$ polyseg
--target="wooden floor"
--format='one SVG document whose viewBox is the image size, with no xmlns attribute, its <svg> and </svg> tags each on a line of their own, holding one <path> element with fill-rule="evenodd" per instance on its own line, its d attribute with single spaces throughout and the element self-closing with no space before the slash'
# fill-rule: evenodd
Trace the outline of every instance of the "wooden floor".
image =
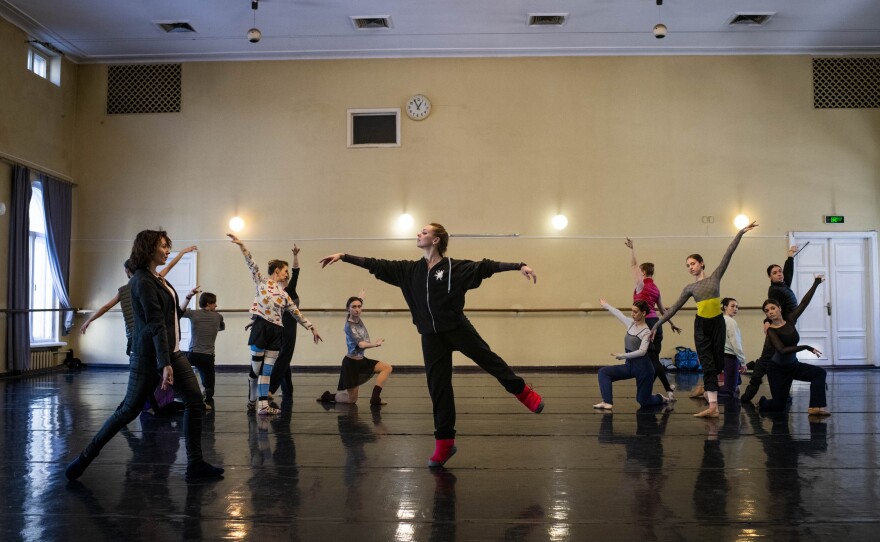
<svg viewBox="0 0 880 542">
<path fill-rule="evenodd" d="M 215 412 L 208 415 L 203 442 L 207 460 L 226 468 L 225 479 L 211 483 L 186 484 L 180 416 L 159 418 L 144 414 L 111 442 L 78 482 L 68 483 L 62 472 L 123 398 L 127 371 L 92 369 L 0 382 L 2 400 L 0 540 L 130 541 L 217 540 L 389 541 L 784 540 L 879 540 L 880 532 L 880 371 L 853 370 L 828 373 L 830 418 L 817 423 L 807 418 L 807 388 L 796 386 L 791 413 L 763 416 L 749 405 L 726 405 L 719 420 L 710 423 L 691 417 L 703 404 L 686 397 L 699 376 L 674 374 L 679 399 L 671 410 L 636 411 L 634 380 L 615 384 L 615 414 L 601 414 L 590 407 L 599 400 L 596 374 L 523 374 L 545 398 L 546 408 L 541 415 L 531 414 L 486 374 L 455 374 L 458 420 L 457 453 L 439 473 L 425 467 L 433 448 L 431 407 L 422 374 L 393 374 L 383 394 L 389 404 L 376 411 L 367 405 L 324 407 L 313 400 L 336 383 L 336 374 L 294 374 L 295 392 L 282 414 L 265 420 L 245 412 L 246 375 L 219 373 Z"/>
</svg>

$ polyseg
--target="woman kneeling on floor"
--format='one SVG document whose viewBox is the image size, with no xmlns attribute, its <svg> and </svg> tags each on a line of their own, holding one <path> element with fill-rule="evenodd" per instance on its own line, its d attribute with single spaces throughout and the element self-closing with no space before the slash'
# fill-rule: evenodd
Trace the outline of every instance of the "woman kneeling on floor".
<svg viewBox="0 0 880 542">
<path fill-rule="evenodd" d="M 660 395 L 651 393 L 655 375 L 653 366 L 647 354 L 650 343 L 650 330 L 645 322 L 645 317 L 649 310 L 648 304 L 641 300 L 633 301 L 631 318 L 625 316 L 617 309 L 609 305 L 604 298 L 600 298 L 601 306 L 611 313 L 627 327 L 625 338 L 625 353 L 610 354 L 617 359 L 626 361 L 623 365 L 609 366 L 600 369 L 598 375 L 600 391 L 603 400 L 592 408 L 611 411 L 613 405 L 612 382 L 636 378 L 637 390 L 636 401 L 643 407 L 663 404 L 664 398 Z"/>
<path fill-rule="evenodd" d="M 392 372 L 392 367 L 387 363 L 370 359 L 364 356 L 364 351 L 369 348 L 377 348 L 382 346 L 384 339 L 379 339 L 374 342 L 370 341 L 369 333 L 360 317 L 363 305 L 364 292 L 362 290 L 359 296 L 350 297 L 346 304 L 348 315 L 344 325 L 344 329 L 348 351 L 347 355 L 343 358 L 339 382 L 336 394 L 326 391 L 317 400 L 321 402 L 355 403 L 358 397 L 359 387 L 370 379 L 374 373 L 378 375 L 370 401 L 370 405 L 383 405 L 380 395 L 385 383 Z"/>
</svg>

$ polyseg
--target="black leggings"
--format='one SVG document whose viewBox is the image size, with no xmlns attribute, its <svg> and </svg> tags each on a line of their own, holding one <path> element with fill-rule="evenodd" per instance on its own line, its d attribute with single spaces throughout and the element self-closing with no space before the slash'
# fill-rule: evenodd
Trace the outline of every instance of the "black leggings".
<svg viewBox="0 0 880 542">
<path fill-rule="evenodd" d="M 719 391 L 718 380 L 718 373 L 723 371 L 724 361 L 724 347 L 726 339 L 726 326 L 722 314 L 712 318 L 704 318 L 699 316 L 695 317 L 694 334 L 695 346 L 699 361 L 702 366 L 704 390 L 714 392 Z"/>
<path fill-rule="evenodd" d="M 155 390 L 160 378 L 154 359 L 138 359 L 136 354 L 131 357 L 129 378 L 125 398 L 113 414 L 107 420 L 83 452 L 84 456 L 92 458 L 96 457 L 102 448 L 124 427 L 140 415 L 144 404 L 150 394 Z M 201 439 L 204 405 L 202 397 L 195 374 L 183 353 L 178 351 L 171 354 L 171 362 L 174 378 L 173 390 L 184 399 L 185 407 L 183 421 L 183 431 L 185 436 L 188 465 L 202 459 Z"/>
<path fill-rule="evenodd" d="M 280 387 L 285 395 L 289 397 L 292 395 L 292 385 L 291 364 L 292 358 L 295 348 L 297 336 L 297 322 L 289 313 L 285 312 L 283 316 L 283 326 L 281 347 L 270 376 L 269 393 L 274 394 Z"/>
<path fill-rule="evenodd" d="M 211 354 L 189 351 L 185 355 L 191 365 L 198 369 L 200 375 L 205 397 L 207 399 L 213 398 L 215 385 L 215 356 Z"/>
<path fill-rule="evenodd" d="M 519 394 L 525 389 L 525 381 L 516 375 L 506 362 L 491 350 L 487 343 L 482 339 L 468 320 L 455 328 L 442 333 L 422 335 L 422 346 L 428 387 L 432 402 L 436 439 L 449 439 L 455 436 L 456 414 L 452 381 L 452 353 L 457 350 L 472 360 L 485 371 L 495 377 L 510 394 Z"/>
<path fill-rule="evenodd" d="M 648 350 L 648 356 L 654 369 L 655 375 L 655 379 L 659 379 L 666 392 L 673 391 L 666 375 L 666 370 L 660 361 L 660 354 L 663 337 L 662 326 L 657 328 L 657 331 L 652 342 Z M 659 318 L 646 318 L 645 323 L 650 330 L 659 320 Z"/>
<path fill-rule="evenodd" d="M 793 380 L 810 382 L 810 395 L 809 408 L 821 408 L 827 406 L 826 397 L 826 371 L 820 367 L 798 362 L 787 365 L 780 365 L 770 361 L 766 366 L 768 381 L 771 390 L 772 398 L 768 400 L 763 397 L 759 404 L 762 409 L 768 411 L 784 411 L 787 405 Z"/>
</svg>

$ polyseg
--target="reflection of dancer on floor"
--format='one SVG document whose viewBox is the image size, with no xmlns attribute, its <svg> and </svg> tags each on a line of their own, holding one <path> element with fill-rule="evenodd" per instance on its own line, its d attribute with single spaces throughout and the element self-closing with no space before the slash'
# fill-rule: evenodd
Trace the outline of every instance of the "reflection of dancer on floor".
<svg viewBox="0 0 880 542">
<path fill-rule="evenodd" d="M 757 226 L 757 222 L 752 222 L 737 233 L 715 271 L 707 277 L 702 257 L 698 254 L 689 255 L 686 262 L 689 273 L 694 277 L 695 282 L 685 287 L 680 297 L 653 327 L 652 334 L 681 308 L 690 296 L 697 302 L 697 311 L 694 328 L 694 338 L 697 354 L 703 369 L 703 379 L 706 392 L 705 396 L 709 404 L 708 408 L 696 414 L 697 417 L 718 417 L 717 395 L 719 390 L 717 375 L 723 368 L 724 347 L 726 335 L 721 307 L 720 286 L 721 279 L 726 270 L 732 256 L 744 234 Z"/>
<path fill-rule="evenodd" d="M 186 472 L 186 479 L 219 478 L 225 470 L 206 463 L 203 459 L 201 440 L 204 405 L 195 374 L 179 347 L 179 311 L 177 293 L 157 272 L 157 267 L 165 263 L 171 248 L 171 242 L 165 231 L 146 230 L 139 233 L 132 248 L 131 261 L 137 270 L 130 282 L 135 322 L 128 387 L 124 400 L 78 457 L 67 468 L 65 474 L 70 481 L 80 477 L 106 444 L 126 425 L 138 416 L 149 394 L 160 384 L 163 390 L 170 386 L 184 399 L 185 407 L 183 422 L 188 465 Z"/>
<path fill-rule="evenodd" d="M 655 268 L 654 264 L 649 262 L 639 264 L 635 252 L 632 240 L 627 238 L 625 244 L 631 251 L 631 270 L 633 274 L 634 284 L 633 301 L 641 300 L 648 304 L 649 310 L 645 318 L 645 322 L 650 329 L 659 321 L 658 313 L 662 316 L 666 311 L 662 301 L 659 289 L 653 279 Z M 674 386 L 669 383 L 665 368 L 659 360 L 663 337 L 663 330 L 661 325 L 652 340 L 648 351 L 648 355 L 654 369 L 656 379 L 659 379 L 665 390 L 668 399 L 674 402 Z M 682 330 L 673 323 L 670 318 L 668 322 L 674 332 L 680 334 Z"/>
<path fill-rule="evenodd" d="M 273 366 L 282 344 L 282 313 L 288 312 L 305 328 L 311 331 L 316 344 L 322 340 L 317 330 L 300 312 L 296 305 L 282 286 L 289 278 L 287 262 L 282 260 L 270 260 L 268 264 L 269 277 L 264 277 L 243 242 L 233 234 L 226 234 L 239 247 L 251 272 L 256 291 L 250 312 L 254 317 L 248 344 L 252 353 L 249 381 L 248 411 L 256 410 L 259 415 L 271 415 L 278 414 L 280 410 L 269 405 L 268 398 L 269 384 Z"/>
<path fill-rule="evenodd" d="M 819 358 L 821 352 L 808 345 L 798 345 L 800 337 L 795 326 L 797 320 L 809 304 L 818 286 L 825 278 L 821 275 L 816 275 L 813 284 L 800 303 L 789 315 L 787 319 L 783 319 L 781 307 L 776 300 L 768 299 L 764 302 L 762 308 L 770 322 L 765 345 L 769 343 L 776 352 L 771 356 L 762 353 L 762 358 L 770 361 L 766 365 L 767 374 L 772 396 L 769 400 L 762 396 L 759 402 L 760 409 L 767 411 L 783 411 L 787 405 L 793 380 L 810 382 L 810 399 L 808 411 L 809 415 L 826 416 L 831 415 L 826 408 L 826 371 L 822 368 L 798 361 L 796 353 L 807 349 Z"/>
<path fill-rule="evenodd" d="M 372 343 L 368 332 L 360 316 L 363 304 L 364 294 L 362 290 L 359 296 L 350 297 L 346 304 L 348 315 L 344 325 L 344 329 L 348 351 L 347 355 L 343 358 L 341 371 L 336 394 L 326 390 L 318 400 L 324 402 L 355 403 L 358 398 L 359 387 L 370 379 L 374 374 L 378 375 L 370 401 L 371 405 L 385 405 L 380 396 L 386 382 L 392 371 L 392 367 L 384 362 L 370 359 L 364 356 L 365 349 L 381 347 L 385 340 L 381 338 Z"/>
<path fill-rule="evenodd" d="M 612 383 L 619 380 L 636 379 L 637 388 L 636 400 L 642 407 L 662 404 L 665 400 L 660 394 L 651 394 L 654 377 L 654 369 L 647 354 L 650 344 L 650 330 L 645 322 L 645 317 L 650 309 L 645 301 L 638 300 L 633 303 L 630 318 L 625 316 L 617 309 L 608 304 L 605 298 L 600 298 L 601 305 L 627 327 L 625 338 L 625 353 L 610 354 L 618 360 L 626 360 L 623 365 L 601 367 L 598 373 L 599 385 L 603 401 L 592 407 L 596 409 L 611 410 L 613 405 Z"/>
<path fill-rule="evenodd" d="M 782 268 L 777 264 L 768 265 L 767 274 L 770 280 L 770 285 L 768 289 L 768 299 L 775 300 L 782 310 L 782 318 L 785 320 L 798 304 L 797 298 L 791 287 L 794 275 L 794 257 L 798 251 L 798 246 L 794 245 L 789 248 L 788 256 Z M 766 372 L 766 361 L 760 357 L 754 364 L 749 384 L 742 396 L 741 401 L 751 401 L 756 395 L 761 385 Z M 768 320 L 765 320 L 764 330 L 765 336 L 770 324 Z"/>
<path fill-rule="evenodd" d="M 540 413 L 544 405 L 541 397 L 498 356 L 479 335 L 463 312 L 466 291 L 479 287 L 483 280 L 503 271 L 519 271 L 529 280 L 536 281 L 536 274 L 526 263 L 503 263 L 485 259 L 479 262 L 452 259 L 444 256 L 450 236 L 442 225 L 433 222 L 418 232 L 416 245 L 424 252 L 424 257 L 416 261 L 396 261 L 367 258 L 338 253 L 322 258 L 321 265 L 326 266 L 340 260 L 365 268 L 377 278 L 392 285 L 400 287 L 421 337 L 429 391 L 432 399 L 436 441 L 435 451 L 429 460 L 429 467 L 441 467 L 456 451 L 454 444 L 456 414 L 452 381 L 452 352 L 458 351 L 473 360 L 484 370 L 496 378 L 510 394 L 514 394 L 531 412 Z"/>
</svg>

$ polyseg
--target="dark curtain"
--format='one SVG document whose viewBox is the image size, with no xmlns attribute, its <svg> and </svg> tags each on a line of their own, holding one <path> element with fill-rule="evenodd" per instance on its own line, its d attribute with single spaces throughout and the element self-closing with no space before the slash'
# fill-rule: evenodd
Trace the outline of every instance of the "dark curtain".
<svg viewBox="0 0 880 542">
<path fill-rule="evenodd" d="M 46 223 L 47 238 L 50 266 L 53 278 L 53 287 L 62 308 L 70 309 L 69 284 L 70 253 L 72 214 L 72 186 L 68 183 L 40 174 L 38 178 L 42 186 Z M 63 313 L 63 335 L 68 335 L 73 324 L 74 311 L 70 310 Z"/>
<path fill-rule="evenodd" d="M 12 186 L 12 195 L 10 207 L 8 278 L 7 290 L 8 308 L 13 311 L 7 314 L 7 363 L 9 370 L 27 371 L 30 366 L 30 287 L 29 264 L 29 208 L 32 191 L 29 168 L 13 165 Z"/>
</svg>

